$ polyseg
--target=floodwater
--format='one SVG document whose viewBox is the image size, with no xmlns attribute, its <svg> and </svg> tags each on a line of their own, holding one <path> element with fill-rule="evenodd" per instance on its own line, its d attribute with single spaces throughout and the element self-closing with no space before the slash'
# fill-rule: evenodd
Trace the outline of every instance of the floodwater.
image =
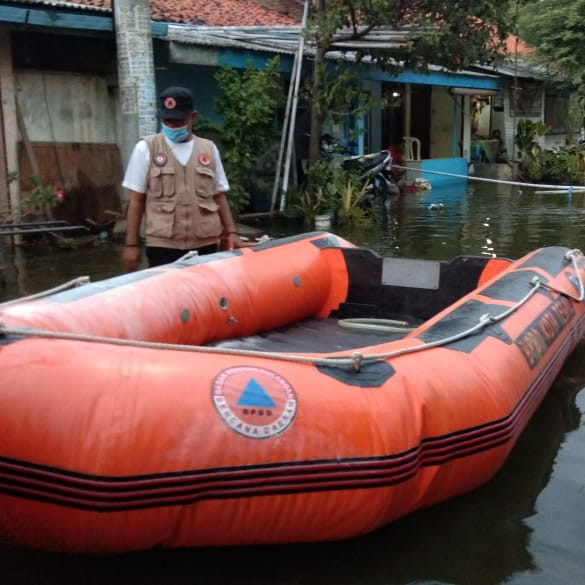
<svg viewBox="0 0 585 585">
<path fill-rule="evenodd" d="M 74 556 L 0 547 L 0 585 L 185 585 L 189 584 L 244 585 L 575 585 L 585 583 L 585 395 L 585 343 L 581 344 L 570 358 L 507 461 L 495 478 L 474 492 L 406 517 L 370 535 L 341 542 L 302 545 L 150 551 L 107 557 Z M 357 245 L 368 245 L 384 255 L 438 259 L 448 259 L 461 253 L 516 258 L 539 246 L 561 244 L 585 250 L 585 194 L 543 194 L 477 183 L 394 197 L 370 228 L 338 231 Z M 120 242 L 98 239 L 89 247 L 60 251 L 40 242 L 15 251 L 5 249 L 4 270 L 0 269 L 0 301 L 53 287 L 78 276 L 89 275 L 93 281 L 122 273 Z M 274 238 L 303 231 L 303 226 L 289 222 L 256 225 Z"/>
</svg>

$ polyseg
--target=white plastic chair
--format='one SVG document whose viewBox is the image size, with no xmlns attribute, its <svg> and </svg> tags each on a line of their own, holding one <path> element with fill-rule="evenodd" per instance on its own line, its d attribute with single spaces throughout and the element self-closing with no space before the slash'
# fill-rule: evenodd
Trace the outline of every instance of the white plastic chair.
<svg viewBox="0 0 585 585">
<path fill-rule="evenodd" d="M 411 136 L 403 136 L 404 144 L 404 159 L 407 161 L 421 161 L 421 143 L 419 139 Z"/>
</svg>

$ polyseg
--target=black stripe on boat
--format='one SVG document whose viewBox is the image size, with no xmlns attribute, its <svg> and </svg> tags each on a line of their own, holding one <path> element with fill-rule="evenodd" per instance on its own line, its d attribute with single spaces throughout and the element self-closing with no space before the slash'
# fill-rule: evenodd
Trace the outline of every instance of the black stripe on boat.
<svg viewBox="0 0 585 585">
<path fill-rule="evenodd" d="M 112 512 L 165 506 L 186 505 L 200 500 L 213 499 L 231 499 L 280 494 L 289 494 L 352 489 L 373 489 L 408 481 L 423 467 L 443 464 L 509 443 L 523 430 L 573 347 L 581 328 L 580 324 L 566 336 L 554 357 L 549 361 L 512 411 L 505 417 L 488 423 L 440 436 L 423 439 L 420 444 L 404 452 L 385 456 L 293 462 L 132 476 L 117 477 L 89 475 L 4 457 L 0 459 L 0 493 L 19 498 L 48 502 L 61 506 L 103 512 Z"/>
</svg>

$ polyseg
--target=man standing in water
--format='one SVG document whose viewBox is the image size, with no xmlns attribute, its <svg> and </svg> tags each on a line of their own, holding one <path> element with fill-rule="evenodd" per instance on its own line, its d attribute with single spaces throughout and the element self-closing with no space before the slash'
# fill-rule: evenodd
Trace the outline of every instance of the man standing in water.
<svg viewBox="0 0 585 585">
<path fill-rule="evenodd" d="M 191 129 L 198 113 L 194 110 L 192 93 L 184 87 L 169 87 L 159 95 L 158 112 L 161 123 L 161 132 L 141 140 L 134 147 L 122 184 L 130 193 L 126 217 L 126 232 L 123 262 L 127 270 L 136 270 L 141 258 L 139 236 L 142 219 L 145 215 L 146 255 L 150 267 L 174 262 L 191 250 L 197 250 L 200 255 L 219 251 L 220 237 L 229 250 L 250 245 L 242 242 L 236 233 L 235 223 L 225 193 L 229 187 L 217 147 L 212 141 L 195 136 Z"/>
</svg>

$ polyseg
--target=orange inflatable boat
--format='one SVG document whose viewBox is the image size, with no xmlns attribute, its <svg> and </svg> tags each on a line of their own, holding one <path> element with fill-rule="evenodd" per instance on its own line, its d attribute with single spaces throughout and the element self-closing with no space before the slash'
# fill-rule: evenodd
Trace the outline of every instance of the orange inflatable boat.
<svg viewBox="0 0 585 585">
<path fill-rule="evenodd" d="M 369 250 L 357 248 L 333 234 L 317 232 L 205 257 L 186 258 L 171 264 L 0 306 L 0 543 L 73 552 L 108 553 L 150 548 L 284 543 L 339 539 L 364 534 L 415 510 L 470 491 L 494 476 L 585 329 L 584 293 L 585 262 L 580 252 L 560 247 L 542 248 L 517 261 L 461 256 L 447 262 L 384 258 Z"/>
</svg>

